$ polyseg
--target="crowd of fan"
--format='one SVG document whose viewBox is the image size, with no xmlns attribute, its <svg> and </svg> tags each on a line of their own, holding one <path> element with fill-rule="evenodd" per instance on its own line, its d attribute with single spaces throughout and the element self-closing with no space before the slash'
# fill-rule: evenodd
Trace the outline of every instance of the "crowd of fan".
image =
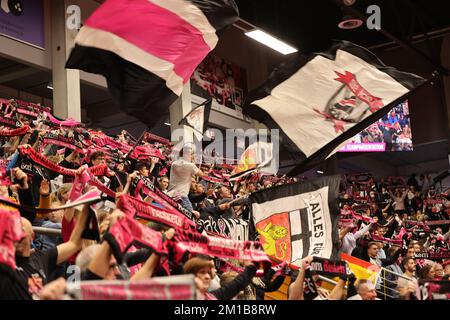
<svg viewBox="0 0 450 320">
<path fill-rule="evenodd" d="M 229 184 L 230 166 L 194 165 L 191 150 L 185 149 L 179 153 L 180 159 L 171 159 L 172 145 L 146 139 L 138 145 L 158 149 L 162 157 L 131 158 L 117 150 L 118 159 L 113 159 L 110 153 L 98 150 L 84 154 L 56 145 L 41 145 L 43 135 L 48 132 L 72 137 L 77 135 L 85 139 L 97 132 L 84 129 L 55 128 L 41 119 L 34 120 L 21 114 L 16 114 L 21 126 L 30 126 L 33 130 L 21 136 L 1 136 L 1 155 L 7 162 L 2 180 L 1 194 L 4 199 L 32 207 L 57 208 L 68 203 L 73 184 L 72 177 L 60 175 L 35 164 L 18 152 L 18 148 L 27 146 L 45 154 L 46 158 L 64 168 L 75 169 L 80 175 L 85 164 L 94 167 L 104 164 L 108 165 L 108 174 L 98 180 L 118 195 L 129 194 L 148 202 L 153 202 L 144 192 L 136 189 L 136 182 L 147 177 L 163 192 L 177 201 L 198 220 L 208 215 L 249 220 L 248 195 L 260 189 L 297 181 L 286 177 L 263 176 L 253 173 L 240 182 Z M 23 237 L 15 243 L 15 271 L 0 265 L 0 299 L 59 299 L 65 296 L 66 281 L 71 265 L 76 265 L 81 272 L 81 280 L 123 280 L 136 281 L 156 276 L 167 276 L 167 269 L 161 267 L 163 259 L 149 248 L 128 250 L 122 264 L 118 264 L 107 241 L 102 240 L 112 226 L 125 215 L 115 207 L 114 197 L 95 207 L 100 237 L 100 241 L 81 239 L 89 214 L 89 206 L 63 209 L 44 214 L 21 209 Z M 447 209 L 449 205 L 447 196 L 433 192 L 433 183 L 426 177 L 420 180 L 409 179 L 405 189 L 392 188 L 397 181 L 382 181 L 375 183 L 372 178 L 366 181 L 343 179 L 342 210 L 362 212 L 361 217 L 376 217 L 364 226 L 364 221 L 354 218 L 352 224 L 340 227 L 341 252 L 350 254 L 377 265 L 390 268 L 397 274 L 404 274 L 407 278 L 442 279 L 450 274 L 450 264 L 413 259 L 415 253 L 434 249 L 448 250 L 448 225 L 434 227 L 430 230 L 421 231 L 408 225 L 409 221 L 449 220 Z M 284 282 L 285 274 L 275 274 L 277 270 L 269 268 L 263 277 L 256 277 L 258 266 L 250 261 L 232 261 L 243 269 L 240 273 L 229 271 L 219 274 L 217 267 L 221 260 L 208 256 L 187 255 L 182 266 L 169 265 L 170 274 L 194 274 L 199 298 L 210 299 L 264 299 L 265 292 L 276 291 Z M 353 279 L 342 278 L 331 292 L 320 288 L 318 281 L 318 298 L 341 299 L 348 297 L 366 300 L 376 298 L 376 287 L 361 280 L 355 289 Z M 312 260 L 307 256 L 300 272 L 293 272 L 288 295 L 290 300 L 307 299 L 304 283 L 306 269 Z M 399 293 L 395 298 L 414 299 L 417 283 L 394 278 Z M 402 229 L 409 230 L 401 236 L 403 243 L 400 247 L 372 241 L 373 234 L 386 238 L 395 238 Z M 177 230 L 151 221 L 148 226 L 163 233 L 163 239 L 172 239 Z M 61 235 L 43 234 L 36 235 L 33 226 L 61 230 Z M 134 141 L 125 131 L 113 139 L 133 146 Z M 437 200 L 431 206 L 426 204 L 429 199 Z M 0 132 L 10 128 L 2 125 Z M 348 281 L 348 291 L 343 288 Z"/>
</svg>

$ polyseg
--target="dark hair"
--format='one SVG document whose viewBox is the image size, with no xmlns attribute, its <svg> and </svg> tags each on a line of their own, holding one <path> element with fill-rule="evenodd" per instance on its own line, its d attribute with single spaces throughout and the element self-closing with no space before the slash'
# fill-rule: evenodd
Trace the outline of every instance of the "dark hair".
<svg viewBox="0 0 450 320">
<path fill-rule="evenodd" d="M 405 257 L 402 261 L 402 270 L 405 271 L 406 269 L 405 267 L 409 261 L 410 260 L 415 260 L 411 257 Z"/>
<path fill-rule="evenodd" d="M 433 267 L 431 264 L 426 264 L 420 269 L 419 276 L 420 279 L 426 279 L 428 278 L 428 274 Z"/>
<path fill-rule="evenodd" d="M 134 166 L 135 170 L 139 171 L 146 167 L 147 165 L 143 162 L 137 162 Z"/>
<path fill-rule="evenodd" d="M 369 242 L 367 247 L 368 249 L 372 246 L 374 245 L 378 247 L 378 243 L 373 241 L 372 241 L 370 242 Z"/>
<path fill-rule="evenodd" d="M 91 163 L 92 161 L 98 159 L 96 158 L 105 157 L 105 153 L 101 151 L 97 151 L 93 152 L 90 158 Z"/>
</svg>

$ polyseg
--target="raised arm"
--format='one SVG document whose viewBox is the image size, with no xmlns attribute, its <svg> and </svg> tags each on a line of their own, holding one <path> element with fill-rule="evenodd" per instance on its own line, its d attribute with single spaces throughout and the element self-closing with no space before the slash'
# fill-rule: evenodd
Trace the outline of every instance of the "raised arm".
<svg viewBox="0 0 450 320">
<path fill-rule="evenodd" d="M 160 256 L 156 253 L 152 253 L 152 254 L 139 271 L 138 271 L 131 277 L 130 281 L 137 281 L 145 279 L 151 278 L 160 260 Z M 164 233 L 163 237 L 164 241 L 166 239 L 171 240 L 175 234 L 175 229 L 171 228 Z"/>
<path fill-rule="evenodd" d="M 304 283 L 306 271 L 313 259 L 313 257 L 309 256 L 302 261 L 302 267 L 297 278 L 291 286 L 289 287 L 288 292 L 288 300 L 304 300 Z"/>
<path fill-rule="evenodd" d="M 106 277 L 109 271 L 111 257 L 112 253 L 110 245 L 107 241 L 103 241 L 101 246 L 88 266 L 88 270 L 99 277 L 104 278 Z M 123 212 L 117 209 L 111 213 L 110 220 L 111 221 L 110 226 L 111 226 L 124 216 Z"/>
<path fill-rule="evenodd" d="M 360 238 L 361 237 L 372 228 L 373 224 L 378 222 L 378 217 L 374 217 L 375 222 L 373 223 L 371 223 L 355 233 L 354 236 L 356 240 Z"/>
<path fill-rule="evenodd" d="M 88 215 L 88 205 L 84 205 L 80 215 L 78 219 L 74 229 L 70 237 L 69 241 L 68 241 L 57 246 L 58 255 L 57 260 L 57 264 L 64 262 L 76 253 L 81 249 L 81 239 L 82 241 L 81 234 L 85 227 L 87 221 Z"/>
<path fill-rule="evenodd" d="M 215 296 L 216 296 L 218 300 L 230 300 L 246 287 L 246 286 L 250 284 L 251 280 L 255 275 L 257 270 L 256 266 L 250 262 L 246 262 L 247 264 L 243 272 L 240 273 L 234 280 L 220 288 L 211 292 Z"/>
</svg>

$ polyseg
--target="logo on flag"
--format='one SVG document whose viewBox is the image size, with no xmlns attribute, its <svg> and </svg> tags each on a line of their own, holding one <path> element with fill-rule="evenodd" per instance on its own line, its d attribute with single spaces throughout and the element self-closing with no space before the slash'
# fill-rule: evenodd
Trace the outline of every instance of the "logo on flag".
<svg viewBox="0 0 450 320">
<path fill-rule="evenodd" d="M 338 243 L 336 230 L 337 224 L 337 197 L 339 182 L 337 177 L 324 177 L 312 182 L 278 186 L 257 192 L 251 195 L 253 221 L 264 249 L 268 256 L 276 260 L 285 261 L 300 266 L 300 260 L 307 256 L 314 256 L 329 259 L 336 256 Z"/>
<path fill-rule="evenodd" d="M 309 59 L 300 57 L 282 65 L 274 71 L 264 85 L 250 93 L 249 103 L 244 108 L 245 114 L 265 124 L 271 129 L 280 129 L 280 140 L 289 151 L 303 160 L 288 175 L 292 177 L 316 166 L 323 160 L 340 149 L 340 146 L 381 118 L 395 106 L 406 99 L 415 89 L 428 82 L 415 75 L 399 71 L 385 65 L 372 53 L 366 49 L 346 41 L 340 41 L 324 52 L 316 54 Z M 335 126 L 329 125 L 330 121 Z"/>
<path fill-rule="evenodd" d="M 373 113 L 381 109 L 384 105 L 381 99 L 370 94 L 358 81 L 355 74 L 345 70 L 345 74 L 337 72 L 335 73 L 339 76 L 335 80 L 343 84 L 335 94 L 330 99 L 324 111 L 321 111 L 315 108 L 314 110 L 326 118 L 334 122 L 336 132 L 344 132 L 344 123 L 358 123 L 363 119 L 368 111 Z"/>
</svg>

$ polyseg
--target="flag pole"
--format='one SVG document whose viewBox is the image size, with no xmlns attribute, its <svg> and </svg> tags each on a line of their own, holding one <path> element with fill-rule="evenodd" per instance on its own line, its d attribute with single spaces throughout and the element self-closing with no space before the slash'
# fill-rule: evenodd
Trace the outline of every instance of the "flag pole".
<svg viewBox="0 0 450 320">
<path fill-rule="evenodd" d="M 139 138 L 138 139 L 135 143 L 132 148 L 127 154 L 125 157 L 125 160 L 127 160 L 131 154 L 135 149 L 142 141 L 144 138 L 145 134 L 149 129 L 150 128 L 146 127 Z"/>
<path fill-rule="evenodd" d="M 212 102 L 212 97 L 210 97 L 199 105 L 197 106 L 193 109 L 185 116 L 179 121 L 178 125 L 186 125 L 183 122 L 190 114 L 198 108 L 206 105 L 207 103 Z"/>
</svg>

